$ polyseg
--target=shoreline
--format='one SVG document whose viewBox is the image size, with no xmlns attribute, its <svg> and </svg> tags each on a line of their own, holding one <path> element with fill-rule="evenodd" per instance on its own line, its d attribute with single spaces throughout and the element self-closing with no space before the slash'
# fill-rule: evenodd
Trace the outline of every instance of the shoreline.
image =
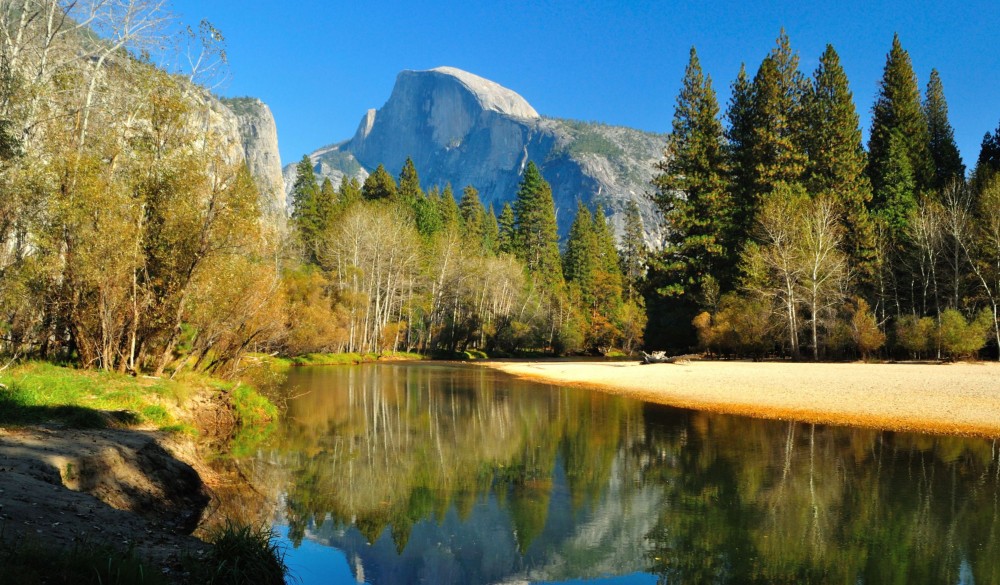
<svg viewBox="0 0 1000 585">
<path fill-rule="evenodd" d="M 566 361 L 520 362 L 486 361 L 477 364 L 524 379 L 563 386 L 589 389 L 675 407 L 758 418 L 878 429 L 882 430 L 982 437 L 1000 437 L 1000 363 L 916 364 L 818 363 L 695 361 L 683 364 L 640 364 L 636 362 L 582 362 Z"/>
</svg>

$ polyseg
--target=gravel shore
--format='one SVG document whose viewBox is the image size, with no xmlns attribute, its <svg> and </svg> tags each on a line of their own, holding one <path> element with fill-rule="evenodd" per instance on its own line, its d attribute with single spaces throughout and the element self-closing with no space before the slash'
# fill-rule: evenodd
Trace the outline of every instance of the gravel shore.
<svg viewBox="0 0 1000 585">
<path fill-rule="evenodd" d="M 924 364 L 811 363 L 698 361 L 681 364 L 641 365 L 635 362 L 498 362 L 483 364 L 512 375 L 560 385 L 590 388 L 672 406 L 757 417 L 894 430 L 995 437 L 1000 436 L 1000 365 L 992 363 Z"/>
</svg>

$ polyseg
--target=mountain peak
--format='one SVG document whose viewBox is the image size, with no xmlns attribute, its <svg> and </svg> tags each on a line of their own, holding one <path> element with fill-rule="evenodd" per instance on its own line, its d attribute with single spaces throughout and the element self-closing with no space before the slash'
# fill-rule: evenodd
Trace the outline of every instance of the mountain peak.
<svg viewBox="0 0 1000 585">
<path fill-rule="evenodd" d="M 519 94 L 492 81 L 460 69 L 447 66 L 443 66 L 421 71 L 406 70 L 400 73 L 400 77 L 407 75 L 443 75 L 454 79 L 473 94 L 484 110 L 490 110 L 517 118 L 530 119 L 536 119 L 541 117 L 536 110 Z"/>
</svg>

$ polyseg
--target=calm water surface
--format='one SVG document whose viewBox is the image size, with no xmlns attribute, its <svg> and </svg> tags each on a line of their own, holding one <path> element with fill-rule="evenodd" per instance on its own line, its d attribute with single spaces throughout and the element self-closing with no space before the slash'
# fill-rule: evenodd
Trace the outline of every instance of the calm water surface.
<svg viewBox="0 0 1000 585">
<path fill-rule="evenodd" d="M 276 493 L 276 527 L 289 551 L 287 560 L 301 583 L 435 584 L 588 583 L 607 585 L 667 583 L 1000 583 L 1000 463 L 995 441 L 894 433 L 759 420 L 674 409 L 601 394 L 518 381 L 485 369 L 419 364 L 295 369 L 287 380 L 294 395 L 285 424 L 256 456 L 253 468 Z"/>
</svg>

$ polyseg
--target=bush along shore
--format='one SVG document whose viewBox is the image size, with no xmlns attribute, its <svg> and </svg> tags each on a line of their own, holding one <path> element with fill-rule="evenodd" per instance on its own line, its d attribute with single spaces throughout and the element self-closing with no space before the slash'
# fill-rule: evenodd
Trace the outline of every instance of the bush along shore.
<svg viewBox="0 0 1000 585">
<path fill-rule="evenodd" d="M 279 414 L 274 402 L 245 381 L 227 381 L 193 373 L 181 373 L 170 379 L 77 369 L 44 362 L 29 362 L 6 367 L 0 374 L 0 562 L 0 583 L 177 583 L 283 583 L 288 570 L 269 526 L 262 518 L 239 523 L 212 513 L 220 472 L 208 462 L 219 454 L 250 452 L 275 428 Z"/>
</svg>

